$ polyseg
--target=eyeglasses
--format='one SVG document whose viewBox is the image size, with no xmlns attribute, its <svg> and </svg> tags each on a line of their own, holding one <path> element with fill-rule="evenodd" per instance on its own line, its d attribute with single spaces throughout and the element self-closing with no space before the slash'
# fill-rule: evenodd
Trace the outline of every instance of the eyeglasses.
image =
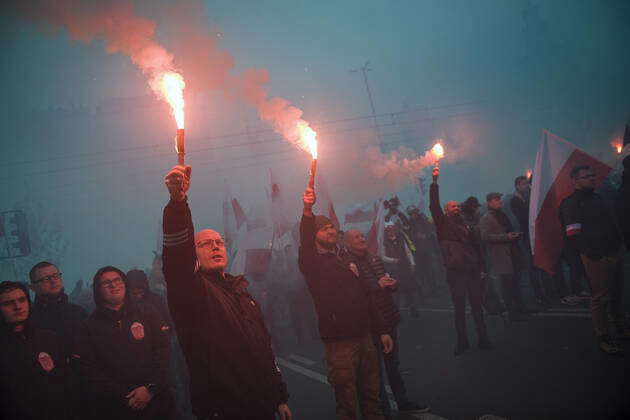
<svg viewBox="0 0 630 420">
<path fill-rule="evenodd" d="M 36 284 L 43 282 L 47 282 L 51 283 L 55 280 L 60 280 L 62 277 L 62 273 L 58 272 L 41 278 L 31 283 Z"/>
<path fill-rule="evenodd" d="M 123 284 L 124 282 L 122 278 L 119 277 L 112 280 L 106 280 L 101 282 L 101 287 L 110 288 L 114 288 L 115 286 Z"/>
<path fill-rule="evenodd" d="M 220 238 L 221 239 L 209 239 L 199 243 L 196 247 L 203 248 L 208 248 L 206 247 L 214 248 L 216 247 L 221 248 L 225 247 L 225 242 L 224 240 Z"/>
</svg>

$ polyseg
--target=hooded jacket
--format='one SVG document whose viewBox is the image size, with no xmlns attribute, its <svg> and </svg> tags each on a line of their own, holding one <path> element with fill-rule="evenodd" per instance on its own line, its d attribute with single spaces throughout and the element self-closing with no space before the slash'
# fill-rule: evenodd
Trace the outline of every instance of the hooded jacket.
<svg viewBox="0 0 630 420">
<path fill-rule="evenodd" d="M 191 402 L 194 414 L 199 417 L 226 416 L 245 419 L 264 413 L 271 417 L 279 405 L 289 400 L 286 385 L 276 364 L 269 335 L 259 305 L 247 290 L 247 281 L 241 276 L 210 274 L 197 270 L 197 265 L 192 218 L 187 201 L 179 202 L 171 200 L 165 208 L 163 218 L 164 243 L 163 252 L 163 270 L 167 286 L 168 303 L 177 335 L 189 369 Z"/>
<path fill-rule="evenodd" d="M 630 250 L 630 157 L 626 156 L 623 161 L 624 168 L 621 185 L 620 185 L 615 203 L 617 218 L 625 244 L 627 250 Z"/>
<path fill-rule="evenodd" d="M 27 319 L 21 332 L 15 332 L 14 327 L 1 320 L 0 328 L 0 418 L 13 419 L 36 420 L 44 419 L 63 420 L 72 419 L 67 400 L 67 360 L 64 355 L 64 346 L 60 338 L 52 331 L 37 328 Z M 24 285 L 18 286 L 28 296 L 28 291 Z M 29 299 L 29 309 L 33 307 Z"/>
<path fill-rule="evenodd" d="M 127 393 L 140 386 L 154 385 L 154 396 L 144 411 L 153 419 L 173 419 L 174 402 L 170 383 L 171 373 L 170 361 L 171 357 L 169 327 L 165 324 L 156 310 L 150 305 L 139 303 L 126 303 L 117 311 L 106 308 L 103 304 L 99 283 L 100 275 L 106 271 L 117 271 L 126 282 L 125 274 L 111 266 L 96 273 L 93 284 L 96 308 L 84 325 L 79 336 L 77 354 L 79 368 L 95 409 L 94 416 L 106 419 L 127 419 L 136 418 L 137 413 L 128 407 Z"/>
<path fill-rule="evenodd" d="M 359 338 L 370 334 L 381 335 L 387 333 L 381 314 L 376 305 L 368 283 L 361 277 L 356 264 L 345 256 L 334 252 L 320 253 L 316 247 L 315 237 L 317 231 L 314 217 L 303 216 L 300 225 L 300 244 L 298 262 L 312 296 L 318 317 L 319 330 L 322 339 L 351 338 Z"/>
</svg>

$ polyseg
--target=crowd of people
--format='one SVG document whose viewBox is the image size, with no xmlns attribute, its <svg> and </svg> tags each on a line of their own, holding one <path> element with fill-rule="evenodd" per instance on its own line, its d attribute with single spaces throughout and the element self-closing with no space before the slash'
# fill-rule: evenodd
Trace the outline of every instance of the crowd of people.
<svg viewBox="0 0 630 420">
<path fill-rule="evenodd" d="M 426 413 L 430 407 L 409 397 L 400 369 L 398 328 L 403 307 L 411 319 L 420 316 L 423 299 L 434 294 L 445 277 L 454 310 L 454 355 L 458 357 L 470 349 L 465 307 L 469 300 L 479 350 L 491 352 L 495 348 L 483 317 L 503 313 L 507 322 L 527 322 L 530 310 L 520 279 L 529 280 L 534 303 L 543 307 L 557 301 L 571 306 L 579 299 L 590 298 L 594 332 L 599 348 L 610 355 L 624 351 L 618 340 L 630 338 L 623 316 L 623 249 L 630 247 L 630 158 L 625 158 L 623 181 L 613 204 L 595 192 L 595 175 L 589 166 L 574 167 L 570 174 L 575 190 L 557 210 L 565 232 L 563 252 L 556 275 L 552 277 L 533 266 L 528 222 L 530 179 L 519 175 L 514 182 L 515 192 L 507 203 L 497 191 L 486 194 L 484 207 L 476 197 L 441 204 L 438 167 L 433 169 L 430 191 L 430 218 L 414 205 L 403 211 L 397 198 L 388 201 L 382 256 L 370 253 L 365 233 L 355 228 L 342 233 L 327 216 L 313 214 L 316 194 L 310 186 L 304 193 L 298 247 L 288 245 L 275 253 L 269 275 L 290 280 L 284 296 L 298 345 L 317 336 L 323 343 L 329 384 L 333 387 L 337 419 L 377 419 L 389 417 L 393 410 L 385 393 L 385 382 L 389 384 L 400 413 Z M 68 300 L 59 266 L 43 261 L 32 267 L 26 283 L 10 281 L 0 283 L 1 328 L 0 333 L 0 397 L 3 417 L 18 419 L 181 419 L 182 407 L 189 407 L 197 419 L 292 419 L 288 388 L 275 361 L 274 288 L 269 286 L 255 299 L 248 278 L 227 273 L 228 255 L 223 237 L 213 229 L 195 231 L 188 203 L 191 167 L 176 166 L 164 178 L 170 197 L 163 214 L 163 249 L 150 276 L 140 270 L 122 271 L 114 266 L 101 267 L 94 275 L 91 290 L 79 283 L 71 295 L 81 306 Z M 151 289 L 149 278 L 164 286 L 165 297 Z M 565 286 L 563 263 L 569 267 L 571 294 Z M 609 328 L 609 312 L 615 330 Z M 297 390 L 291 396 L 301 398 Z"/>
</svg>

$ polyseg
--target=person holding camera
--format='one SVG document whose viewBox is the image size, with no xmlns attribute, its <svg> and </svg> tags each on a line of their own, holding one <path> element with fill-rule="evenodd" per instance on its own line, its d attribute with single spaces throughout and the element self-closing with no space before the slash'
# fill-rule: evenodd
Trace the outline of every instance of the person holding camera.
<svg viewBox="0 0 630 420">
<path fill-rule="evenodd" d="M 499 278 L 502 288 L 503 299 L 511 321 L 522 321 L 525 309 L 518 282 L 518 274 L 522 262 L 518 242 L 522 237 L 524 233 L 515 231 L 508 217 L 502 210 L 503 205 L 501 193 L 493 192 L 486 195 L 486 199 L 488 210 L 482 217 L 480 221 L 481 239 L 486 243 L 493 274 Z"/>
</svg>

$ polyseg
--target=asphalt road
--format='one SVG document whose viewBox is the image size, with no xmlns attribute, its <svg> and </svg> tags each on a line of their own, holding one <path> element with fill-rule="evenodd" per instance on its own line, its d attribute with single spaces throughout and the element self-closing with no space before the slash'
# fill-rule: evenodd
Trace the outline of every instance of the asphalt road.
<svg viewBox="0 0 630 420">
<path fill-rule="evenodd" d="M 600 352 L 594 343 L 589 312 L 586 304 L 580 307 L 552 307 L 543 312 L 534 313 L 527 322 L 507 324 L 498 316 L 487 317 L 489 335 L 498 348 L 493 352 L 482 352 L 474 347 L 462 356 L 454 357 L 455 334 L 448 300 L 442 298 L 424 304 L 419 319 L 410 318 L 403 310 L 403 322 L 400 327 L 401 368 L 411 399 L 431 405 L 432 414 L 414 418 L 435 419 L 478 419 L 486 414 L 508 419 L 611 419 L 630 418 L 630 342 L 626 343 L 627 356 L 611 356 Z M 334 419 L 334 395 L 327 382 L 321 342 L 317 339 L 297 345 L 290 330 L 284 328 L 277 351 L 278 363 L 287 381 L 291 395 L 290 404 L 296 420 L 313 420 Z M 476 343 L 472 319 L 468 316 L 471 344 Z"/>
</svg>

